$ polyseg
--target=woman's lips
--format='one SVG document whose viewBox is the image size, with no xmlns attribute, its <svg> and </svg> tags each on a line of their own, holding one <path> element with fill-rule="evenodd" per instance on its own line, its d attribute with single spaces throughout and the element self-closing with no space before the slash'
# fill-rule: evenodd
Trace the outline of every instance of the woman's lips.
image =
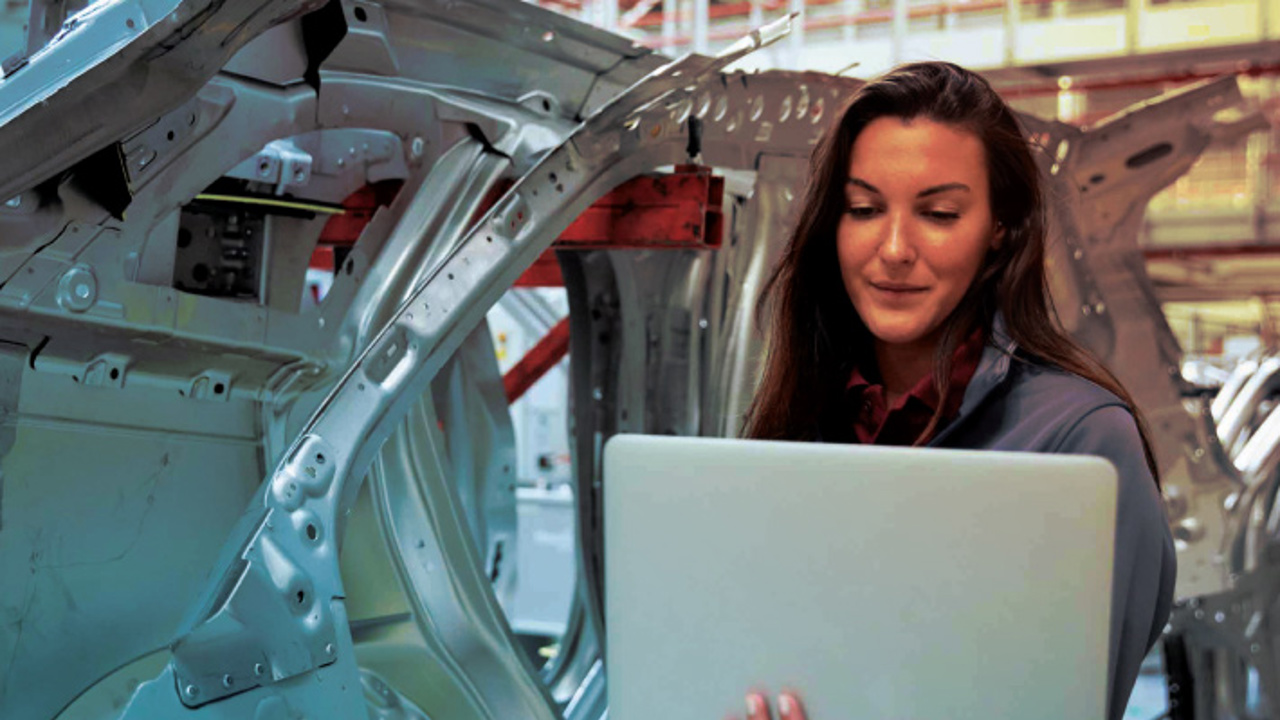
<svg viewBox="0 0 1280 720">
<path fill-rule="evenodd" d="M 924 287 L 893 283 L 878 283 L 872 282 L 870 284 L 872 288 L 890 297 L 905 297 L 925 292 L 928 289 Z"/>
</svg>

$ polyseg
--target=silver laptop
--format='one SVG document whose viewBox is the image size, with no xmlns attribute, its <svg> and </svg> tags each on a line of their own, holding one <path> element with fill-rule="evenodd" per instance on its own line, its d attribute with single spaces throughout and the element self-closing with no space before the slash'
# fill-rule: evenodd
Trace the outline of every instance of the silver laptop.
<svg viewBox="0 0 1280 720">
<path fill-rule="evenodd" d="M 604 448 L 606 611 L 610 720 L 719 720 L 729 713 L 743 715 L 746 692 L 797 690 L 813 720 L 1097 719 L 1105 717 L 1116 492 L 1115 470 L 1108 461 L 1094 457 L 618 435 Z"/>
</svg>

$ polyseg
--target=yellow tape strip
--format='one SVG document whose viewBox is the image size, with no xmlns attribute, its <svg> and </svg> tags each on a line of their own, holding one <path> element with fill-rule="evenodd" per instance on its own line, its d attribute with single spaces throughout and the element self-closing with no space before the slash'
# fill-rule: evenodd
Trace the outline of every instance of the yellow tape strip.
<svg viewBox="0 0 1280 720">
<path fill-rule="evenodd" d="M 248 197 L 212 194 L 198 194 L 195 199 L 207 201 L 254 205 L 274 207 L 332 215 L 346 215 L 346 210 L 342 208 L 298 202 L 252 197 Z"/>
</svg>

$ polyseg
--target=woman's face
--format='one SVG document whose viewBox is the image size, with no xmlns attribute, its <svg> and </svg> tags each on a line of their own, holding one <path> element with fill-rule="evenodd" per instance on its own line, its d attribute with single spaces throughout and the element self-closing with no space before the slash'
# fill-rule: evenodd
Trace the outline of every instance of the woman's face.
<svg viewBox="0 0 1280 720">
<path fill-rule="evenodd" d="M 869 123 L 856 139 L 849 161 L 845 190 L 847 208 L 837 228 L 837 254 L 845 288 L 860 317 L 877 340 L 889 344 L 915 346 L 931 353 L 944 322 L 973 282 L 989 249 L 997 246 L 1003 235 L 992 218 L 984 147 L 978 137 L 966 130 L 920 118 L 909 120 L 884 116 Z"/>
</svg>

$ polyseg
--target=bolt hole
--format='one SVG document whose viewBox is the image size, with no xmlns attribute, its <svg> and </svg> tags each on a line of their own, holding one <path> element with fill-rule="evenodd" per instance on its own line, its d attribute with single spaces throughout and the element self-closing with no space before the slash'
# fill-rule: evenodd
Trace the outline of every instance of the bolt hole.
<svg viewBox="0 0 1280 720">
<path fill-rule="evenodd" d="M 543 98 L 542 102 L 542 106 L 545 112 L 551 112 L 551 104 L 549 100 Z"/>
<path fill-rule="evenodd" d="M 552 183 L 554 183 L 558 182 L 558 178 L 557 173 L 553 172 L 549 174 L 549 178 Z"/>
<path fill-rule="evenodd" d="M 354 270 L 354 260 L 349 258 L 346 263 L 345 268 L 347 275 L 352 275 Z"/>
<path fill-rule="evenodd" d="M 111 379 L 116 381 L 119 377 L 119 370 L 116 368 L 112 368 L 109 374 Z"/>
<path fill-rule="evenodd" d="M 493 242 L 493 240 L 492 236 L 486 236 L 486 242 L 491 243 Z"/>
<path fill-rule="evenodd" d="M 223 393 L 226 387 L 221 383 L 216 383 L 213 389 L 214 393 L 219 395 Z"/>
<path fill-rule="evenodd" d="M 317 453 L 316 458 L 316 463 L 323 465 L 326 461 L 326 456 L 322 453 Z"/>
<path fill-rule="evenodd" d="M 353 12 L 354 15 L 357 21 L 362 22 L 367 22 L 367 13 L 364 8 L 360 7 L 356 7 Z"/>
<path fill-rule="evenodd" d="M 166 133 L 167 140 L 172 142 L 175 138 L 175 134 L 172 130 Z"/>
<path fill-rule="evenodd" d="M 296 599 L 298 604 L 300 605 L 304 604 L 306 598 L 305 591 L 299 590 L 296 595 Z"/>
<path fill-rule="evenodd" d="M 1125 162 L 1126 168 L 1135 169 L 1144 166 L 1161 159 L 1173 153 L 1174 148 L 1172 144 L 1167 142 L 1163 142 L 1152 146 L 1127 158 Z"/>
<path fill-rule="evenodd" d="M 454 280 L 454 274 L 450 273 L 448 275 L 448 279 L 450 280 Z"/>
<path fill-rule="evenodd" d="M 130 18 L 126 20 L 126 24 L 127 28 L 132 29 L 134 29 L 136 25 L 134 20 Z"/>
<path fill-rule="evenodd" d="M 75 375 L 72 376 L 73 382 L 79 383 L 79 377 Z"/>
<path fill-rule="evenodd" d="M 317 539 L 318 535 L 318 530 L 314 524 L 308 524 L 306 527 L 306 533 L 308 538 L 313 541 Z"/>
</svg>

